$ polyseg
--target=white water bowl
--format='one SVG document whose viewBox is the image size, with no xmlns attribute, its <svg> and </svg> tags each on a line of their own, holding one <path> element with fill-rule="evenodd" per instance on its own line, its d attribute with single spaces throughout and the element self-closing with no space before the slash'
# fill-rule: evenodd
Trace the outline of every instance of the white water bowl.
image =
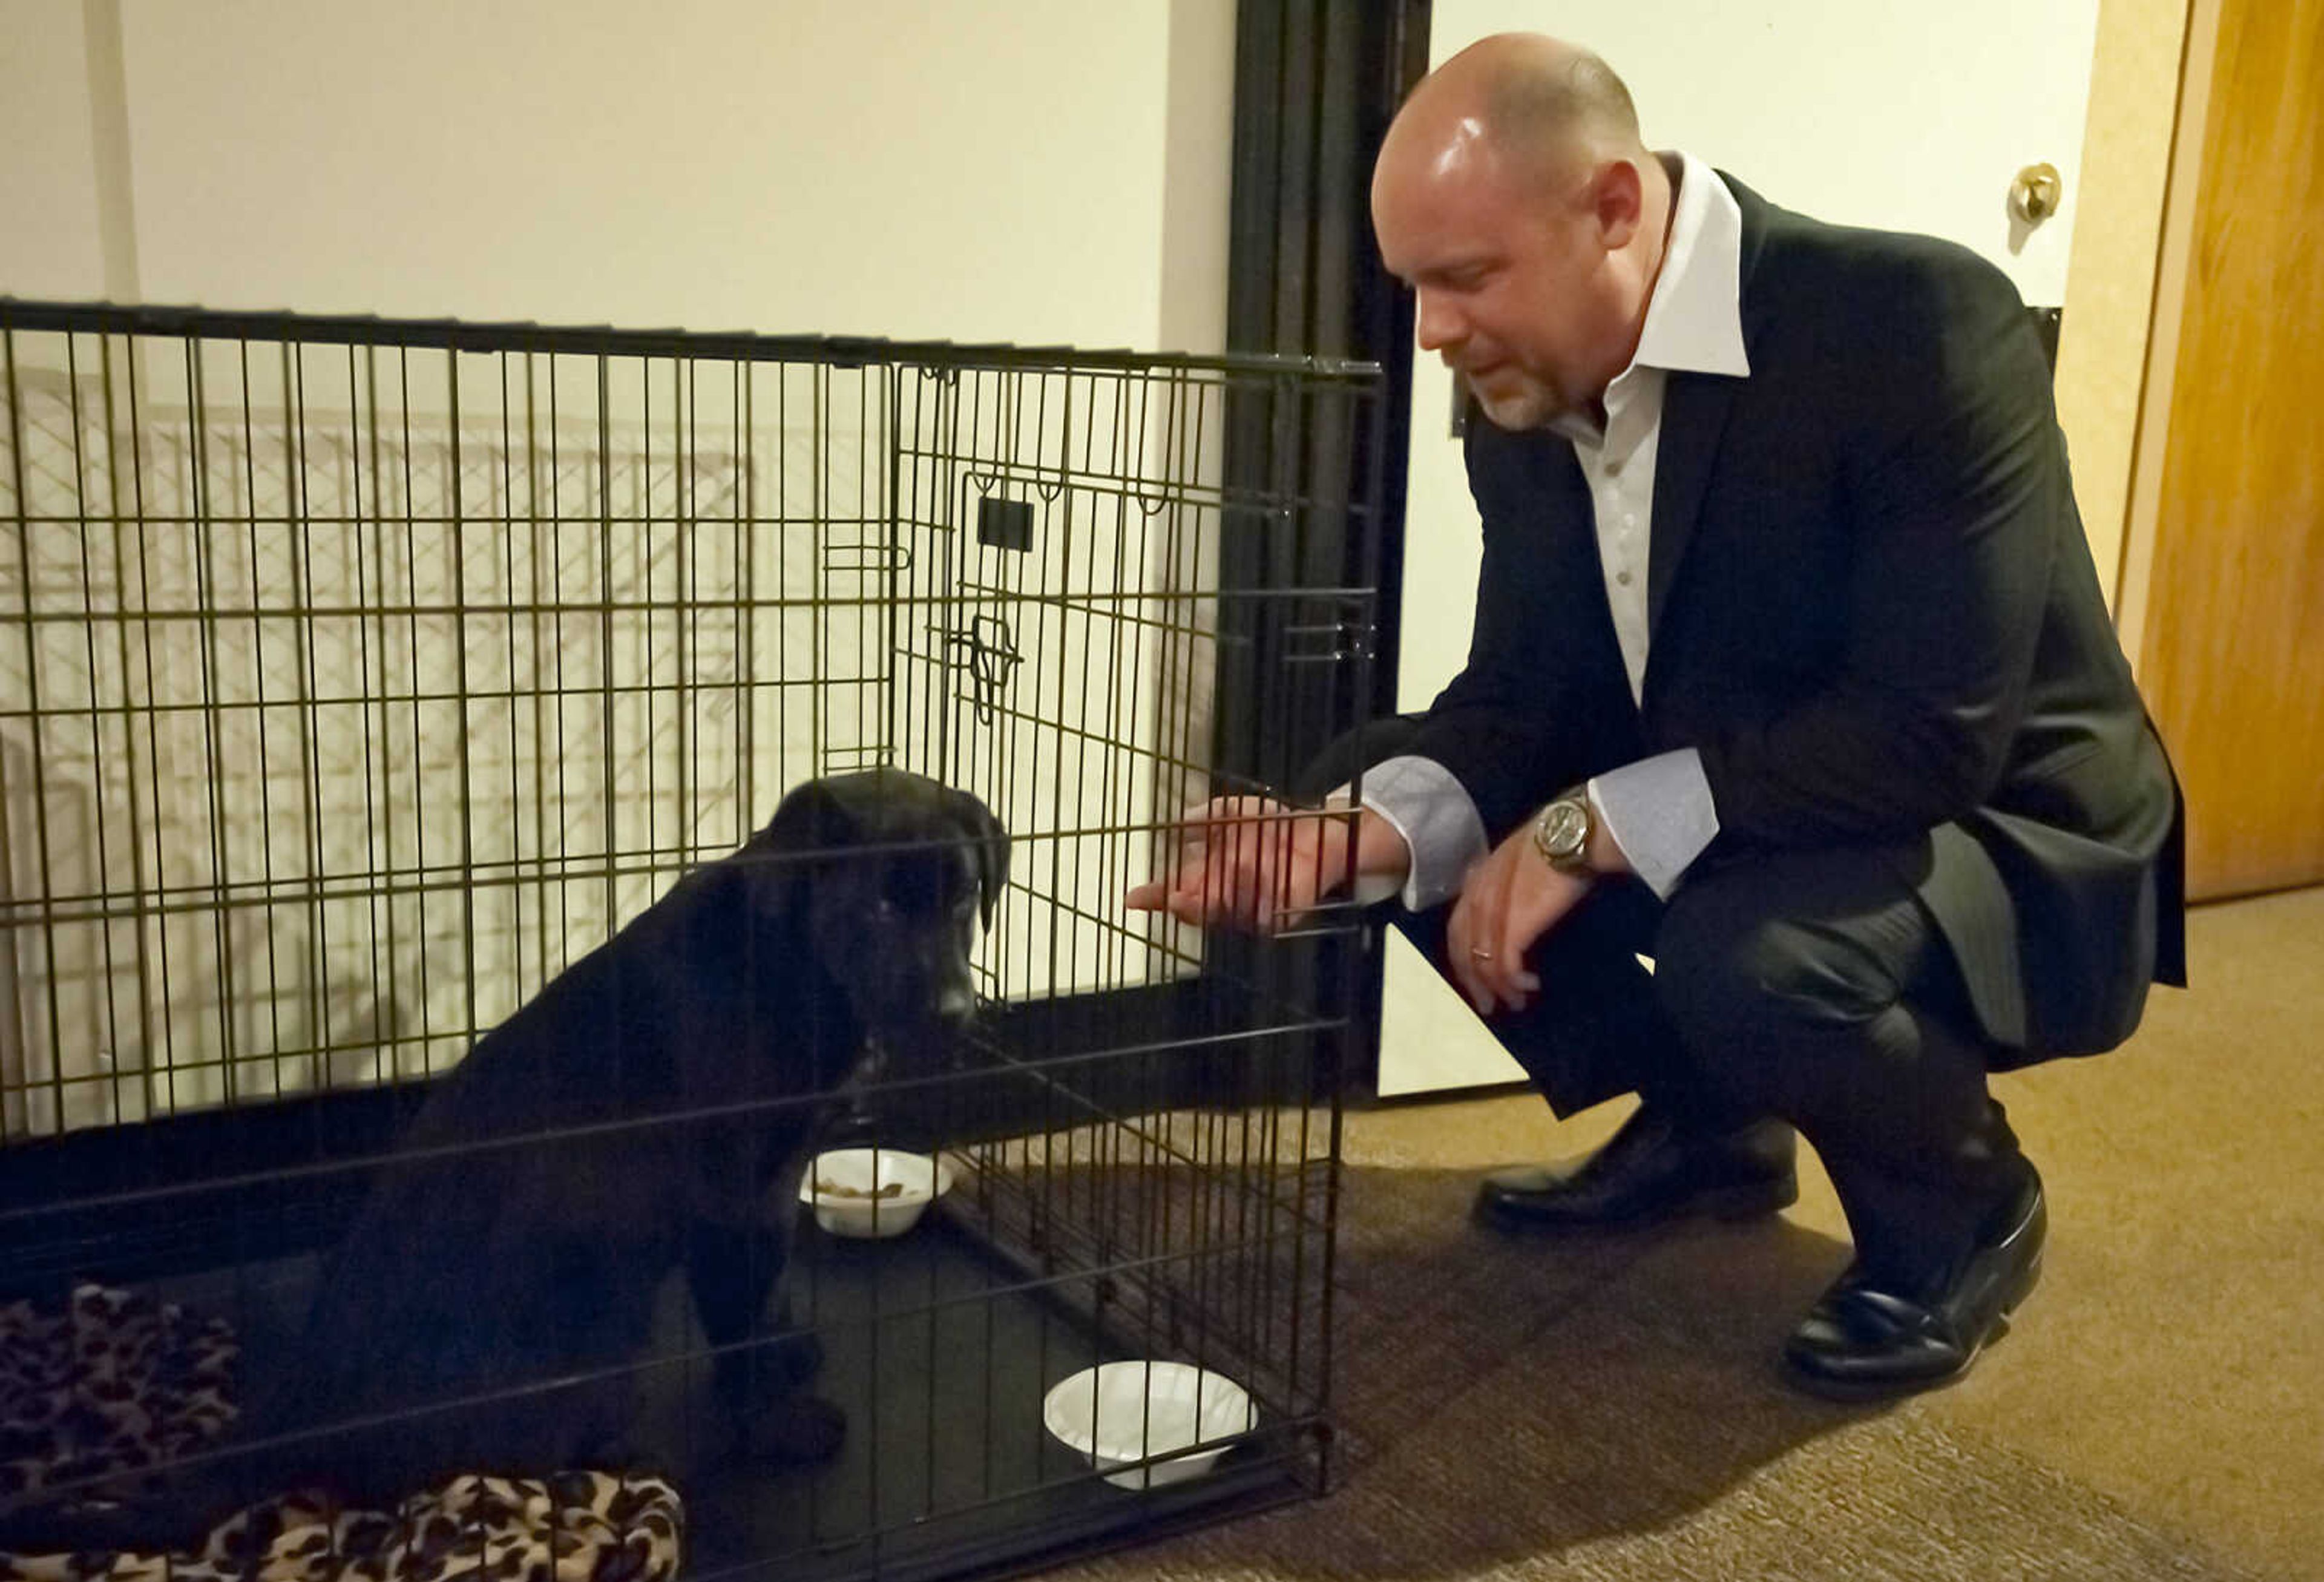
<svg viewBox="0 0 2324 1582">
<path fill-rule="evenodd" d="M 879 1147 L 853 1147 L 824 1152 L 814 1158 L 799 1186 L 799 1200 L 812 1208 L 818 1226 L 827 1233 L 847 1237 L 884 1238 L 903 1235 L 917 1223 L 932 1202 L 953 1186 L 953 1173 L 945 1163 L 929 1155 Z"/>
<path fill-rule="evenodd" d="M 1223 1375 L 1177 1362 L 1132 1360 L 1110 1363 L 1075 1374 L 1053 1387 L 1044 1399 L 1043 1418 L 1049 1433 L 1102 1469 L 1128 1466 L 1129 1470 L 1108 1473 L 1107 1482 L 1139 1491 L 1204 1476 L 1229 1446 L 1225 1441 L 1255 1427 L 1258 1412 L 1246 1389 Z"/>
</svg>

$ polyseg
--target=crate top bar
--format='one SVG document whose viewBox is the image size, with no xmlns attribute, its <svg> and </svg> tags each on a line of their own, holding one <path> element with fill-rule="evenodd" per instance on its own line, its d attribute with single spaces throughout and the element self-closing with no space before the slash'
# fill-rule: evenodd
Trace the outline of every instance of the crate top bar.
<svg viewBox="0 0 2324 1582">
<path fill-rule="evenodd" d="M 685 357 L 749 362 L 798 362 L 851 367 L 897 365 L 940 368 L 1210 373 L 1360 383 L 1379 379 L 1379 364 L 1362 361 L 1246 354 L 1140 353 L 1129 350 L 896 340 L 858 336 L 764 335 L 742 331 L 717 332 L 425 319 L 30 300 L 0 295 L 0 329 L 222 340 L 433 348 L 475 353 L 525 352 L 595 356 Z"/>
</svg>

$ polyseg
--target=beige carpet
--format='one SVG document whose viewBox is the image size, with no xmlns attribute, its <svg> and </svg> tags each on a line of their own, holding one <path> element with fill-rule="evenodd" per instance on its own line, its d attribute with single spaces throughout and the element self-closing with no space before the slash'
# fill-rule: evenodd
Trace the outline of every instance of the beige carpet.
<svg viewBox="0 0 2324 1582">
<path fill-rule="evenodd" d="M 2159 994 L 2139 1038 L 2117 1054 L 2006 1078 L 2000 1090 L 2051 1186 L 2053 1232 L 2043 1284 L 2010 1334 L 1962 1386 L 1889 1409 L 1840 1409 L 1791 1395 L 1771 1375 L 1773 1347 L 1847 1255 L 1840 1215 L 1820 1175 L 1782 1220 L 1579 1242 L 1508 1242 L 1466 1222 L 1476 1170 L 1503 1159 L 1584 1153 L 1620 1118 L 1613 1106 L 1561 1127 L 1525 1095 L 1405 1106 L 1351 1116 L 1340 1291 L 1339 1390 L 1346 1449 L 1338 1491 L 1326 1500 L 1138 1550 L 1067 1572 L 1083 1577 L 1738 1578 L 2294 1578 L 2324 1577 L 2324 889 L 2200 911 L 2194 920 L 2195 992 Z"/>
</svg>

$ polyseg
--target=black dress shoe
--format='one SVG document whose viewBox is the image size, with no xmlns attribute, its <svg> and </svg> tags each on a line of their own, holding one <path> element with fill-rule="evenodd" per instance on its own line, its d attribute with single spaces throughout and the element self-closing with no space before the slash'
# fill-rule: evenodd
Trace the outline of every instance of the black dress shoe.
<svg viewBox="0 0 2324 1582">
<path fill-rule="evenodd" d="M 1560 1176 L 1538 1165 L 1512 1167 L 1492 1173 L 1480 1187 L 1476 1212 L 1486 1223 L 1510 1229 L 1584 1229 L 1637 1225 L 1694 1215 L 1738 1219 L 1775 1213 L 1797 1200 L 1794 1133 L 1784 1123 L 1766 1119 L 1721 1134 L 1682 1127 L 1659 1108 L 1643 1105 L 1613 1137 L 1569 1176 Z"/>
<path fill-rule="evenodd" d="M 1953 1383 L 1967 1374 L 1985 1347 L 2007 1330 L 2009 1317 L 2039 1281 L 2047 1214 L 2038 1178 L 2027 1165 L 2028 1182 L 2014 1196 L 2010 1208 L 1926 1292 L 1896 1289 L 1901 1283 L 1877 1280 L 1854 1264 L 1817 1303 L 1785 1343 L 1782 1363 L 1788 1380 L 1801 1390 L 1831 1399 L 1862 1402 L 1901 1396 Z"/>
</svg>

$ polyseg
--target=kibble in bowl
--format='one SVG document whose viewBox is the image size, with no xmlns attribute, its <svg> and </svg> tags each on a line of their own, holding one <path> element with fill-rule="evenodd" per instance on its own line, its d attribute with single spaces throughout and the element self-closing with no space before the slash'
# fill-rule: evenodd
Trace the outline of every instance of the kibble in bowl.
<svg viewBox="0 0 2324 1582">
<path fill-rule="evenodd" d="M 918 1222 L 928 1206 L 953 1185 L 951 1169 L 942 1161 L 925 1154 L 879 1147 L 856 1147 L 825 1152 L 814 1157 L 800 1184 L 799 1200 L 812 1208 L 818 1226 L 831 1235 L 862 1238 L 884 1238 L 902 1235 Z"/>
</svg>

